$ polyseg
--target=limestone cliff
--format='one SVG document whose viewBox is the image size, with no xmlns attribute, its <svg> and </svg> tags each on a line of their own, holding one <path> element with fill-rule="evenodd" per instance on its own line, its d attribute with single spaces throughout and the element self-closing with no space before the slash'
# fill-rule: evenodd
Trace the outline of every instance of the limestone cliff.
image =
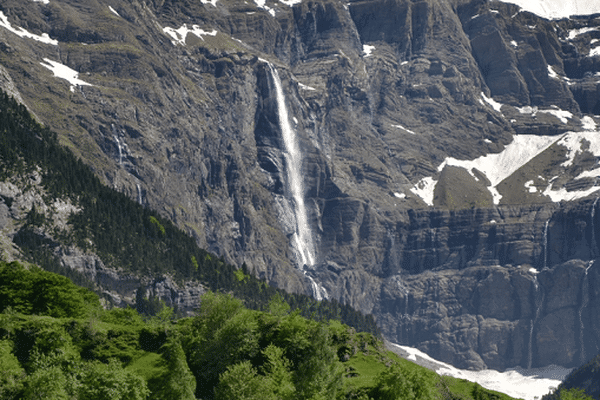
<svg viewBox="0 0 600 400">
<path fill-rule="evenodd" d="M 311 293 L 311 278 L 331 296 L 375 314 L 388 339 L 421 348 L 439 359 L 470 368 L 577 364 L 597 351 L 599 340 L 594 322 L 596 237 L 595 196 L 597 152 L 593 141 L 599 108 L 597 75 L 600 64 L 595 45 L 600 38 L 599 20 L 589 16 L 550 22 L 503 2 L 472 0 L 387 0 L 274 2 L 167 0 L 20 1 L 5 0 L 0 8 L 0 78 L 3 88 L 16 96 L 109 184 L 168 217 L 208 249 L 287 290 Z M 315 265 L 297 266 L 293 244 L 295 227 L 286 173 L 286 156 L 269 62 L 279 71 L 287 107 L 301 153 L 304 196 L 317 257 Z M 458 163 L 505 150 L 528 133 L 546 141 L 526 158 L 510 158 L 505 176 L 481 165 L 468 167 Z M 574 202 L 559 204 L 558 195 Z"/>
</svg>

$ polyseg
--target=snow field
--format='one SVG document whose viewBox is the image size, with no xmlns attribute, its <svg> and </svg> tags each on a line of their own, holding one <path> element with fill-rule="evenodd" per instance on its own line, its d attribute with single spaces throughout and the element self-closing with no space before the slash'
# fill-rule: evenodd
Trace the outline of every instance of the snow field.
<svg viewBox="0 0 600 400">
<path fill-rule="evenodd" d="M 493 370 L 471 371 L 459 369 L 447 364 L 434 359 L 417 349 L 391 343 L 392 346 L 408 354 L 407 359 L 416 362 L 420 359 L 428 362 L 439 375 L 446 375 L 475 382 L 487 389 L 493 390 L 504 393 L 510 396 L 527 400 L 533 400 L 547 393 L 553 388 L 557 387 L 572 370 L 563 367 L 555 366 L 549 366 L 544 368 L 526 369 L 519 368 L 511 369 L 501 372 Z"/>
<path fill-rule="evenodd" d="M 63 79 L 67 80 L 71 85 L 70 89 L 73 93 L 75 90 L 75 86 L 94 86 L 78 78 L 78 72 L 72 69 L 67 66 L 55 61 L 53 61 L 47 58 L 44 58 L 44 62 L 39 63 L 43 66 L 49 69 L 53 72 L 54 76 Z"/>
<path fill-rule="evenodd" d="M 491 184 L 488 189 L 492 195 L 494 204 L 499 204 L 502 197 L 497 190 L 496 186 L 553 144 L 557 144 L 566 148 L 567 152 L 565 159 L 560 165 L 566 168 L 573 165 L 575 158 L 584 151 L 590 152 L 594 157 L 600 158 L 600 133 L 594 120 L 590 116 L 582 117 L 583 132 L 568 132 L 561 136 L 515 135 L 512 142 L 501 152 L 484 155 L 473 160 L 461 160 L 450 157 L 446 158 L 437 168 L 440 173 L 446 165 L 463 168 L 477 179 L 473 171 L 475 169 L 485 174 Z M 587 196 L 600 189 L 595 186 L 585 190 L 577 191 L 568 191 L 563 188 L 553 188 L 554 179 L 550 179 L 546 188 L 542 191 L 535 187 L 533 179 L 528 181 L 524 185 L 530 194 L 540 191 L 554 202 L 576 200 Z M 424 177 L 410 190 L 430 206 L 433 206 L 434 191 L 437 181 L 432 177 Z M 541 112 L 553 114 L 565 124 L 573 116 L 570 112 L 558 109 L 542 110 L 529 106 L 518 109 L 521 113 L 534 115 Z M 600 179 L 600 167 L 580 173 L 575 179 L 590 178 Z M 485 102 L 498 111 L 502 105 L 486 97 L 482 92 L 482 104 Z M 399 125 L 395 127 L 406 129 Z"/>
<path fill-rule="evenodd" d="M 174 39 L 172 42 L 174 46 L 178 44 L 185 46 L 186 44 L 186 38 L 189 33 L 191 33 L 195 35 L 202 40 L 204 40 L 203 36 L 216 36 L 218 32 L 214 29 L 209 32 L 203 30 L 197 25 L 192 25 L 192 29 L 188 28 L 187 24 L 183 24 L 179 29 L 175 29 L 170 27 L 164 27 L 163 32 Z"/>
<path fill-rule="evenodd" d="M 58 45 L 58 41 L 50 38 L 47 33 L 42 33 L 42 35 L 35 35 L 20 27 L 14 28 L 8 20 L 8 17 L 0 10 L 0 26 L 5 28 L 11 32 L 19 36 L 19 37 L 32 39 L 46 44 L 54 45 Z"/>
<path fill-rule="evenodd" d="M 556 19 L 567 18 L 573 15 L 590 15 L 600 12 L 600 2 L 592 0 L 509 0 L 504 2 L 518 5 L 525 11 L 531 12 L 541 17 L 549 19 Z"/>
</svg>

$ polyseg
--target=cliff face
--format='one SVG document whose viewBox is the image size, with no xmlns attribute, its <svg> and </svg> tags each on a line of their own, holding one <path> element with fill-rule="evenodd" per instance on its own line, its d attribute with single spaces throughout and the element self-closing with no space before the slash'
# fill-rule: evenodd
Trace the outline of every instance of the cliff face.
<svg viewBox="0 0 600 400">
<path fill-rule="evenodd" d="M 16 96 L 110 185 L 172 219 L 201 245 L 286 290 L 312 292 L 311 278 L 334 297 L 375 315 L 389 340 L 418 347 L 441 360 L 470 368 L 577 364 L 596 352 L 598 340 L 594 324 L 595 268 L 589 262 L 598 256 L 594 198 L 597 155 L 594 139 L 599 106 L 597 76 L 600 66 L 594 47 L 600 36 L 598 19 L 594 17 L 548 21 L 501 2 L 430 0 L 303 1 L 292 5 L 280 2 L 156 0 L 147 2 L 118 0 L 27 2 L 6 0 L 0 8 L 0 79 L 3 88 Z M 317 261 L 298 266 L 296 242 L 298 219 L 291 187 L 274 80 L 270 64 L 278 71 L 285 94 L 285 104 L 301 156 L 302 193 Z M 520 142 L 527 155 L 495 160 L 499 172 L 482 164 L 466 166 L 457 162 L 501 152 Z M 524 140 L 522 134 L 536 135 L 543 143 Z M 559 196 L 574 203 L 558 204 Z"/>
</svg>

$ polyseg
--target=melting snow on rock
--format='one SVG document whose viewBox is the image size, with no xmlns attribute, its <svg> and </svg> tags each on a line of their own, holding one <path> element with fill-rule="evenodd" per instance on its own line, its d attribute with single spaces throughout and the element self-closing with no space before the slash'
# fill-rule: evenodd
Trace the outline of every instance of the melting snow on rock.
<svg viewBox="0 0 600 400">
<path fill-rule="evenodd" d="M 375 46 L 365 44 L 364 46 L 363 44 L 363 53 L 364 57 L 369 57 L 372 53 L 373 50 L 375 50 Z"/>
<path fill-rule="evenodd" d="M 35 35 L 20 27 L 14 28 L 8 20 L 7 16 L 0 10 L 0 26 L 6 28 L 11 32 L 23 38 L 27 38 L 35 40 L 44 43 L 54 45 L 58 45 L 58 40 L 51 39 L 47 33 L 42 33 L 42 35 Z"/>
<path fill-rule="evenodd" d="M 78 72 L 58 62 L 51 60 L 47 58 L 44 58 L 44 62 L 40 63 L 43 66 L 51 70 L 56 77 L 64 79 L 68 81 L 71 85 L 70 89 L 73 93 L 75 86 L 94 86 L 78 78 Z"/>
<path fill-rule="evenodd" d="M 523 10 L 531 12 L 541 17 L 551 19 L 556 19 L 567 18 L 573 15 L 590 15 L 600 12 L 600 2 L 589 0 L 507 0 L 503 2 L 515 4 L 521 7 Z"/>
<path fill-rule="evenodd" d="M 218 32 L 214 29 L 209 32 L 202 29 L 197 25 L 192 25 L 192 27 L 188 28 L 187 24 L 183 24 L 179 29 L 175 29 L 170 27 L 163 28 L 163 32 L 168 35 L 175 39 L 172 41 L 174 45 L 180 44 L 181 45 L 186 45 L 186 38 L 189 33 L 191 33 L 195 35 L 202 40 L 204 40 L 203 36 L 216 36 Z"/>
</svg>

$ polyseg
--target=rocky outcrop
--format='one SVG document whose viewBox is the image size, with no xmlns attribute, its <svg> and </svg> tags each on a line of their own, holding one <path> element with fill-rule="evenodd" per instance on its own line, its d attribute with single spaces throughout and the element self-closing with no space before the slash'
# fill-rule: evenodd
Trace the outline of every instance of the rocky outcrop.
<svg viewBox="0 0 600 400">
<path fill-rule="evenodd" d="M 142 277 L 129 274 L 105 266 L 101 259 L 96 254 L 82 253 L 79 249 L 59 247 L 56 251 L 56 256 L 62 266 L 79 274 L 93 284 L 109 303 L 112 306 L 126 307 L 135 306 L 139 291 L 144 298 L 162 301 L 168 306 L 174 308 L 178 313 L 191 314 L 197 309 L 200 303 L 200 296 L 206 292 L 206 288 L 198 282 L 175 282 L 170 276 L 148 277 Z"/>
<path fill-rule="evenodd" d="M 318 255 L 314 266 L 306 266 L 306 274 L 320 282 L 331 296 L 375 315 L 389 339 L 423 348 L 437 358 L 471 368 L 540 365 L 551 362 L 572 366 L 593 351 L 596 341 L 591 314 L 595 272 L 586 264 L 597 256 L 595 224 L 591 224 L 590 201 L 581 201 L 572 207 L 553 205 L 548 197 L 530 195 L 524 183 L 531 179 L 551 180 L 558 169 L 559 159 L 549 159 L 540 173 L 521 170 L 501 185 L 504 204 L 494 208 L 484 174 L 454 167 L 438 168 L 448 156 L 467 161 L 502 150 L 518 134 L 556 135 L 581 128 L 582 113 L 596 112 L 598 58 L 590 52 L 595 33 L 595 19 L 548 21 L 504 3 L 463 0 L 410 0 L 306 1 L 290 6 L 281 2 L 126 1 L 80 3 L 67 1 L 35 2 L 24 8 L 19 0 L 5 0 L 1 7 L 12 28 L 0 25 L 0 84 L 17 96 L 108 184 L 168 217 L 205 248 L 286 290 L 311 293 L 310 282 L 297 267 L 292 244 L 294 228 L 284 180 L 285 158 L 274 90 L 265 60 L 278 69 L 301 152 L 307 213 Z M 94 256 L 63 249 L 63 263 L 129 296 L 138 282 L 170 304 L 184 304 L 202 290 L 198 287 L 173 286 L 167 278 L 117 277 Z M 50 69 L 47 59 L 66 65 L 90 86 L 72 83 Z M 419 189 L 427 190 L 424 176 L 438 181 L 430 209 Z M 558 179 L 567 190 L 574 185 L 595 186 L 592 180 L 574 182 Z M 560 329 L 555 322 L 564 316 L 569 323 Z M 589 155 L 585 165 L 593 170 L 596 161 Z M 568 296 L 559 295 L 568 281 Z M 43 34 L 58 42 L 50 45 Z M 573 177 L 583 171 L 573 167 Z M 551 152 L 564 155 L 564 148 Z"/>
<path fill-rule="evenodd" d="M 61 243 L 55 236 L 70 231 L 69 218 L 72 213 L 81 212 L 70 200 L 50 199 L 41 184 L 43 178 L 37 170 L 25 177 L 0 181 L 0 229 L 2 233 L 0 244 L 3 260 L 12 261 L 26 258 L 23 253 L 27 251 L 25 246 L 19 247 L 20 242 L 18 237 L 27 221 L 27 216 L 33 209 L 44 217 L 44 223 L 34 228 L 34 233 L 40 240 L 48 245 L 51 256 L 55 258 L 58 271 L 76 278 L 78 283 L 84 283 L 97 292 L 107 301 L 106 306 L 134 306 L 139 292 L 145 297 L 163 301 L 181 313 L 193 313 L 200 303 L 200 296 L 207 290 L 198 282 L 176 282 L 169 276 L 148 277 L 129 274 L 121 270 L 107 267 L 99 256 L 90 250 L 84 251 L 76 247 Z"/>
</svg>

